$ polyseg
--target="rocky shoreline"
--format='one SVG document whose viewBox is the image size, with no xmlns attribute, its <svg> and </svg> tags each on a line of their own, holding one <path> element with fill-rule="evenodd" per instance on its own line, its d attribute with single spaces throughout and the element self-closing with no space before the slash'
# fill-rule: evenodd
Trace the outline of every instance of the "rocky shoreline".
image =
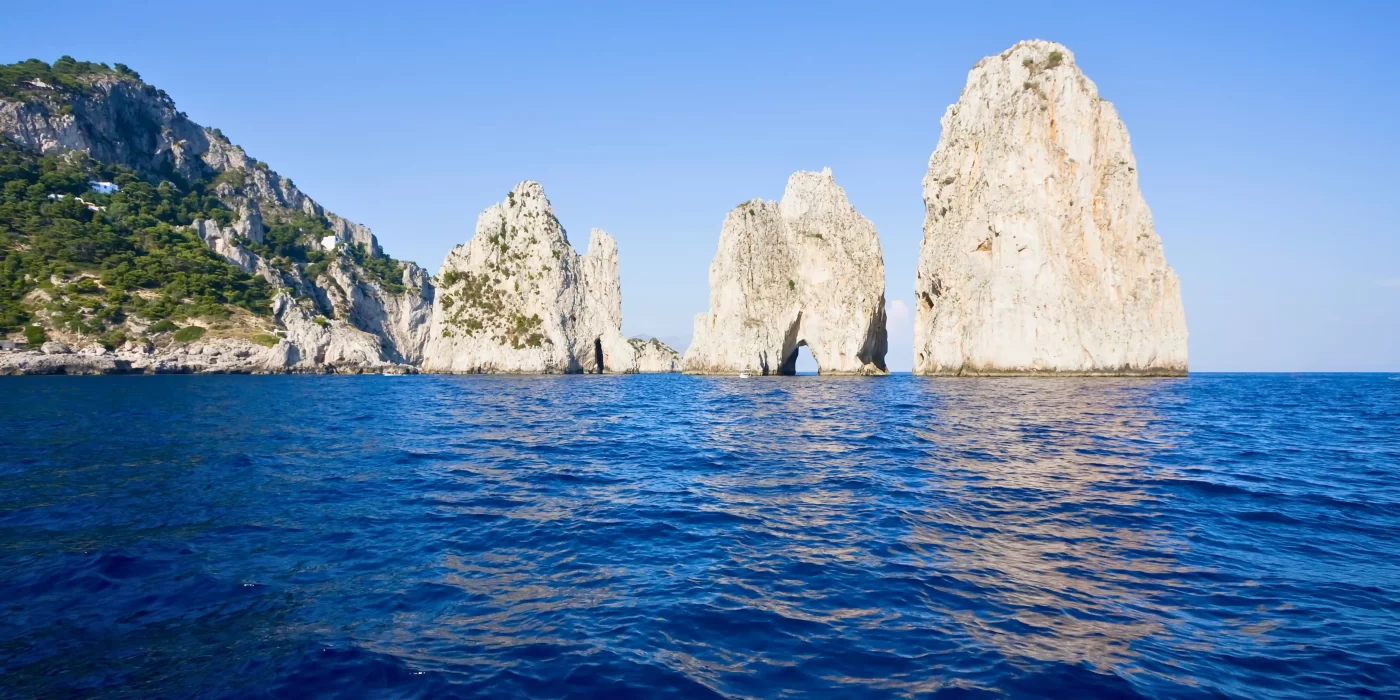
<svg viewBox="0 0 1400 700">
<path fill-rule="evenodd" d="M 471 239 L 449 251 L 437 275 L 386 255 L 368 228 L 330 212 L 215 130 L 191 122 L 167 96 L 128 71 L 88 64 L 61 89 L 37 79 L 16 84 L 0 102 L 0 138 L 30 159 L 94 160 L 65 191 L 55 192 L 33 175 L 5 191 L 31 192 L 29 218 L 13 218 L 10 245 L 13 291 L 5 331 L 43 347 L 0 350 L 0 375 L 53 374 L 685 373 L 727 375 L 793 374 L 800 346 L 808 346 L 821 375 L 887 375 L 884 253 L 874 224 L 857 212 L 829 170 L 793 173 L 780 201 L 747 200 L 725 215 L 709 275 L 709 310 L 695 317 L 693 341 L 683 355 L 657 341 L 623 336 L 618 244 L 607 232 L 592 228 L 586 252 L 578 254 L 538 182 L 523 181 L 479 215 Z M 926 214 L 915 283 L 914 374 L 960 376 L 1177 376 L 1187 373 L 1186 323 L 1177 277 L 1168 264 L 1141 192 L 1126 127 L 1062 44 L 1028 40 L 976 63 L 957 102 L 947 108 L 923 184 Z M 133 205 L 99 197 L 122 197 L 115 182 L 86 181 L 87 173 L 126 167 L 124 186 L 189 187 L 202 208 L 164 221 L 212 265 L 257 291 L 239 303 L 200 287 L 159 294 L 161 278 L 120 279 L 127 262 L 36 258 L 27 239 L 49 215 L 110 224 Z"/>
<path fill-rule="evenodd" d="M 321 363 L 310 365 L 288 364 L 286 348 L 278 346 L 267 348 L 248 341 L 222 339 L 211 342 L 165 350 L 130 345 L 111 351 L 100 346 L 91 346 L 75 351 L 62 343 L 49 341 L 39 350 L 19 349 L 0 351 L 0 376 L 43 375 L 172 374 L 416 374 L 419 370 L 416 366 L 393 363 Z"/>
</svg>

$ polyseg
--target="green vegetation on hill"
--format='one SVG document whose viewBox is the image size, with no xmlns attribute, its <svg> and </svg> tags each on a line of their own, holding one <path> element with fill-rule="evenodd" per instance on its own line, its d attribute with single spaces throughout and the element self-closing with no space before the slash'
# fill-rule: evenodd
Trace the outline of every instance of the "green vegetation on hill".
<svg viewBox="0 0 1400 700">
<path fill-rule="evenodd" d="M 176 331 L 173 335 L 174 341 L 187 343 L 200 339 L 206 332 L 205 328 L 198 326 L 187 326 Z"/>
<path fill-rule="evenodd" d="M 650 346 L 656 350 L 667 353 L 678 354 L 676 351 L 658 339 L 654 338 L 649 339 L 637 338 L 631 338 L 627 341 L 636 350 L 641 351 Z"/>
<path fill-rule="evenodd" d="M 267 259 L 276 266 L 283 267 L 289 262 L 302 263 L 323 263 L 328 257 L 319 244 L 319 240 L 330 233 L 326 223 L 304 213 L 297 212 L 288 219 L 269 223 L 264 232 L 264 241 L 260 243 L 249 242 L 244 245 L 253 252 Z M 313 277 L 317 275 L 308 273 Z"/>
<path fill-rule="evenodd" d="M 28 345 L 35 346 L 42 345 L 47 339 L 46 334 L 42 328 L 30 325 L 24 327 L 23 334 Z"/>
<path fill-rule="evenodd" d="M 250 174 L 240 169 L 208 175 L 214 181 L 187 181 L 171 169 L 135 171 L 120 164 L 101 164 L 79 153 L 39 157 L 0 136 L 0 336 L 35 323 L 89 335 L 115 336 L 129 317 L 150 320 L 227 316 L 234 306 L 267 315 L 272 287 L 218 257 L 186 226 L 203 217 L 226 227 L 238 217 L 214 195 L 217 187 L 228 184 L 241 196 Z M 355 263 L 350 276 L 376 283 L 389 294 L 405 293 L 403 264 L 386 255 L 372 255 L 361 246 L 350 245 L 326 252 L 319 241 L 331 233 L 327 218 L 265 207 L 266 234 L 264 243 L 242 242 L 280 271 L 299 268 L 313 281 L 338 261 Z M 105 93 L 91 90 L 95 80 L 118 80 L 131 83 L 174 108 L 168 95 L 145 82 L 125 65 L 81 62 L 65 55 L 51 65 L 36 59 L 0 66 L 0 101 L 42 101 L 67 113 L 79 96 L 101 101 Z M 138 141 L 159 124 L 139 120 L 117 124 L 118 132 L 106 138 Z M 88 180 L 114 181 L 122 188 L 116 194 L 97 194 L 88 185 Z M 257 161 L 255 169 L 266 170 L 267 164 Z"/>
<path fill-rule="evenodd" d="M 346 250 L 352 260 L 364 270 L 369 277 L 391 294 L 403 294 L 407 289 L 402 282 L 404 273 L 404 268 L 401 262 L 386 255 L 371 256 L 362 245 L 357 243 L 346 246 Z"/>
<path fill-rule="evenodd" d="M 284 269 L 293 263 L 303 265 L 303 273 L 312 280 L 320 276 L 340 254 L 347 255 L 353 263 L 361 268 L 367 277 L 391 294 L 402 294 L 406 289 L 402 282 L 404 270 L 402 263 L 386 255 L 371 256 L 361 244 L 344 245 L 333 251 L 327 251 L 321 247 L 320 240 L 333 234 L 326 221 L 298 211 L 287 219 L 269 224 L 265 230 L 263 243 L 246 242 L 247 248 L 270 261 L 274 266 Z"/>
<path fill-rule="evenodd" d="M 207 183 L 197 182 L 184 189 L 168 181 L 149 183 L 128 168 L 100 164 L 79 154 L 34 156 L 0 137 L 0 332 L 10 332 L 39 321 L 36 309 L 43 306 L 50 318 L 48 325 L 90 335 L 110 334 L 132 315 L 148 320 L 199 316 L 217 318 L 229 316 L 230 305 L 267 315 L 272 291 L 264 280 L 248 275 L 215 255 L 191 230 L 181 228 L 200 218 L 231 224 L 235 216 L 208 191 Z M 115 181 L 121 191 L 106 196 L 92 191 L 89 180 Z"/>
<path fill-rule="evenodd" d="M 84 79 L 106 75 L 140 81 L 140 76 L 122 63 L 109 68 L 106 64 L 78 61 L 68 56 L 63 56 L 51 65 L 37 59 L 32 59 L 12 64 L 0 65 L 0 97 L 16 98 L 36 94 L 52 94 L 54 90 L 72 92 L 82 91 L 86 86 Z"/>
</svg>

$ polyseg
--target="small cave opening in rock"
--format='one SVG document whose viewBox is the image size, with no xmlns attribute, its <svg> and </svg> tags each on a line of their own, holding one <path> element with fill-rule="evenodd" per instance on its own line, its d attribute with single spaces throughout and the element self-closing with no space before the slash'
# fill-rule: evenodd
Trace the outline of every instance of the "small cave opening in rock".
<svg viewBox="0 0 1400 700">
<path fill-rule="evenodd" d="M 604 357 L 600 339 L 595 339 L 594 344 L 594 372 L 601 375 L 604 371 Z"/>
<path fill-rule="evenodd" d="M 819 368 L 810 350 L 805 341 L 800 341 L 784 360 L 778 371 L 779 375 L 814 375 L 819 374 Z"/>
</svg>

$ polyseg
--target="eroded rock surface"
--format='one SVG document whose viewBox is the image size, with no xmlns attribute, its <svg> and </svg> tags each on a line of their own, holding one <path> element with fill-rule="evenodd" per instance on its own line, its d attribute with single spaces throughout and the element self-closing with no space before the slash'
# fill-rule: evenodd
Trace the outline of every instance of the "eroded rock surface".
<svg viewBox="0 0 1400 700">
<path fill-rule="evenodd" d="M 190 342 L 173 341 L 168 334 L 159 334 L 158 344 L 132 340 L 110 350 L 94 343 L 75 351 L 59 343 L 44 343 L 49 348 L 0 351 L 0 375 L 69 374 L 158 374 L 377 373 L 396 374 L 416 372 L 415 367 L 383 361 L 378 354 L 378 339 L 341 321 L 329 321 L 304 310 L 289 295 L 280 295 L 276 300 L 278 324 L 287 328 L 277 336 L 265 335 L 246 337 L 206 336 Z M 62 345 L 63 353 L 52 349 Z"/>
<path fill-rule="evenodd" d="M 424 371 L 460 373 L 626 373 L 639 371 L 637 352 L 621 332 L 621 298 L 616 241 L 600 229 L 592 229 L 588 250 L 581 256 L 574 250 L 538 182 L 522 182 L 504 200 L 480 214 L 472 240 L 450 251 L 438 273 L 439 286 L 422 367 Z"/>
<path fill-rule="evenodd" d="M 681 371 L 681 356 L 673 349 L 655 338 L 649 339 L 633 338 L 628 340 L 637 353 L 637 372 L 642 373 L 672 373 Z"/>
<path fill-rule="evenodd" d="M 1050 42 L 1029 40 L 975 64 L 960 97 L 942 117 L 942 134 L 923 183 L 926 215 L 916 281 L 915 372 L 926 374 L 1115 374 L 1172 375 L 1187 372 L 1187 332 L 1177 277 L 1167 264 L 1147 206 L 1142 197 L 1127 132 L 1112 105 L 1099 97 L 1096 86 L 1081 73 L 1068 49 Z"/>
<path fill-rule="evenodd" d="M 332 320 L 318 315 L 300 304 L 288 294 L 278 294 L 273 303 L 274 318 L 286 330 L 285 337 L 272 350 L 278 359 L 268 363 L 285 367 L 347 366 L 372 367 L 389 364 L 382 355 L 380 341 L 376 336 L 354 327 L 343 320 Z"/>
<path fill-rule="evenodd" d="M 844 190 L 836 184 L 829 168 L 819 172 L 798 172 L 791 176 L 780 203 L 749 200 L 727 214 L 721 230 L 718 251 L 710 267 L 710 310 L 695 317 L 693 340 L 683 359 L 684 372 L 703 374 L 793 374 L 799 346 L 807 345 L 822 374 L 884 374 L 887 342 L 884 300 L 884 267 L 876 228 L 849 204 Z"/>
</svg>

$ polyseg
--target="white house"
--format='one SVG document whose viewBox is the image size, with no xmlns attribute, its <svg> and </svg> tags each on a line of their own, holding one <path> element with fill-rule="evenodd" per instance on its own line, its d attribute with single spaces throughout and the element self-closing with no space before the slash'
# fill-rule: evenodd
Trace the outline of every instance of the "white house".
<svg viewBox="0 0 1400 700">
<path fill-rule="evenodd" d="M 334 251 L 338 240 L 334 235 L 323 237 L 320 242 L 323 248 L 328 251 Z"/>
<path fill-rule="evenodd" d="M 100 181 L 90 181 L 88 183 L 93 191 L 102 194 L 111 194 L 120 190 L 119 186 L 112 182 Z"/>
</svg>

